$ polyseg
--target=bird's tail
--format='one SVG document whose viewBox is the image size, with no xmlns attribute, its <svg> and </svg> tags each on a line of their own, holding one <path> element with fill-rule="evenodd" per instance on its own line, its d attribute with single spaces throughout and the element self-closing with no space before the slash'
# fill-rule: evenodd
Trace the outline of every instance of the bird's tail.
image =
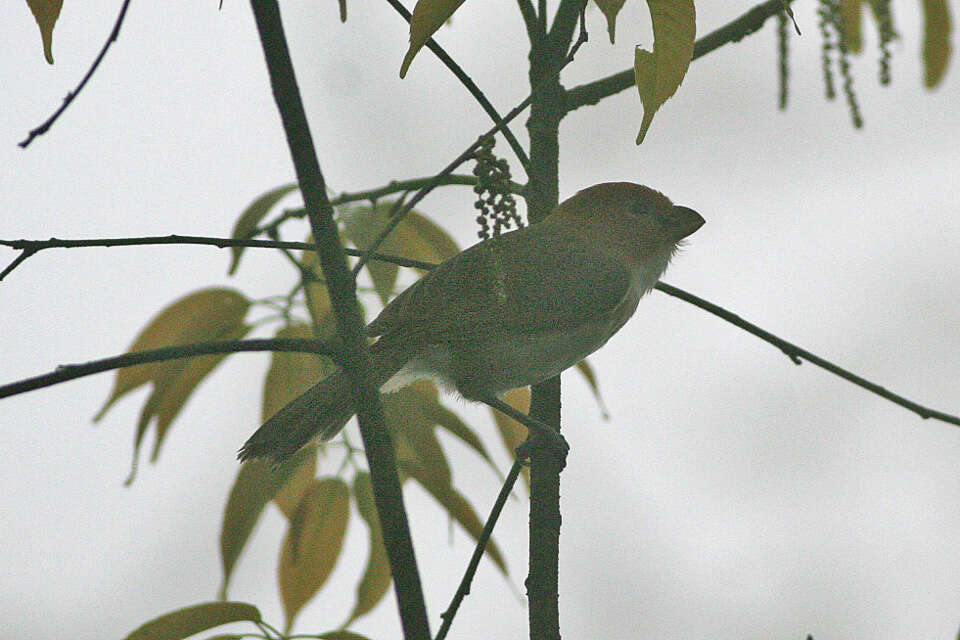
<svg viewBox="0 0 960 640">
<path fill-rule="evenodd" d="M 238 456 L 241 461 L 257 458 L 269 459 L 278 464 L 284 462 L 316 436 L 326 441 L 337 434 L 355 413 L 356 405 L 352 382 L 347 373 L 341 369 L 314 385 L 271 416 L 247 441 L 240 450 Z M 372 380 L 378 388 L 390 379 L 405 363 L 408 357 L 399 343 L 382 339 L 370 346 Z"/>
</svg>

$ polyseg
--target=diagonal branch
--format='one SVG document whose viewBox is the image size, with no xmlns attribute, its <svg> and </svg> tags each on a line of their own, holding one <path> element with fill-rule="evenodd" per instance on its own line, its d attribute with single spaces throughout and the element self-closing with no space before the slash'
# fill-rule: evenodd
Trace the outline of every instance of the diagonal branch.
<svg viewBox="0 0 960 640">
<path fill-rule="evenodd" d="M 354 265 L 354 274 L 358 273 L 386 238 L 396 227 L 407 213 L 411 210 L 458 167 L 472 156 L 486 138 L 494 135 L 526 109 L 531 103 L 533 99 L 533 92 L 509 112 L 502 120 L 481 136 L 456 158 L 435 176 L 433 181 L 427 184 L 418 191 L 411 200 L 392 216 L 388 223 L 367 249 L 367 253 Z M 557 67 L 551 74 L 543 79 L 543 83 L 549 82 L 553 78 L 558 77 L 563 68 L 571 62 L 579 49 L 587 40 L 586 31 L 582 28 L 578 38 Z"/>
<path fill-rule="evenodd" d="M 167 361 L 204 355 L 256 351 L 295 352 L 320 354 L 330 356 L 336 361 L 342 360 L 342 349 L 332 343 L 316 340 L 289 338 L 230 340 L 186 344 L 124 354 L 83 363 L 58 366 L 54 371 L 0 386 L 0 399 L 102 372 L 153 362 Z"/>
<path fill-rule="evenodd" d="M 730 42 L 737 42 L 759 30 L 765 24 L 766 20 L 783 10 L 784 0 L 769 0 L 754 7 L 736 19 L 701 38 L 696 41 L 692 59 L 695 60 Z M 596 104 L 603 99 L 635 86 L 634 70 L 631 68 L 607 77 L 569 89 L 567 93 L 567 110 L 572 111 L 583 106 Z"/>
<path fill-rule="evenodd" d="M 797 365 L 802 364 L 801 360 L 805 360 L 915 413 L 924 419 L 933 418 L 951 424 L 960 426 L 960 417 L 924 407 L 904 397 L 889 391 L 883 387 L 863 378 L 773 334 L 743 319 L 739 316 L 719 306 L 683 290 L 660 281 L 655 288 L 669 295 L 674 296 L 709 312 L 777 347 Z"/>
<path fill-rule="evenodd" d="M 366 347 L 362 316 L 356 296 L 356 283 L 348 267 L 333 218 L 333 209 L 327 196 L 325 182 L 317 157 L 286 41 L 279 7 L 276 0 L 251 0 L 273 92 L 280 115 L 317 246 L 318 258 L 328 285 L 339 332 L 347 351 L 345 369 L 354 382 L 357 395 L 357 412 L 371 476 L 376 508 L 382 525 L 384 542 L 390 563 L 404 636 L 408 640 L 430 640 L 429 623 L 396 465 L 392 441 L 386 427 L 378 390 L 372 379 L 370 358 Z"/>
<path fill-rule="evenodd" d="M 28 137 L 17 144 L 22 148 L 26 148 L 36 136 L 44 135 L 82 90 L 99 66 L 111 44 L 117 40 L 130 0 L 124 0 L 112 30 L 101 50 L 89 69 L 74 91 L 68 93 L 60 107 L 45 121 L 28 133 Z"/>
<path fill-rule="evenodd" d="M 485 111 L 494 123 L 499 124 L 502 118 L 479 87 L 474 83 L 472 79 L 433 38 L 429 38 L 425 46 L 437 56 L 440 61 L 445 65 L 464 86 Z M 522 146 L 509 128 L 504 125 L 501 130 L 505 138 L 526 171 L 529 165 L 529 158 Z M 397 0 L 386 0 L 409 24 L 411 17 L 410 12 Z"/>
<path fill-rule="evenodd" d="M 459 585 L 448 607 L 441 615 L 442 623 L 434 640 L 445 640 L 453 620 L 463 600 L 470 592 L 472 581 L 503 508 L 513 489 L 523 467 L 522 463 L 518 458 L 513 464 L 504 482 L 481 532 L 477 539 L 474 551 Z"/>
</svg>

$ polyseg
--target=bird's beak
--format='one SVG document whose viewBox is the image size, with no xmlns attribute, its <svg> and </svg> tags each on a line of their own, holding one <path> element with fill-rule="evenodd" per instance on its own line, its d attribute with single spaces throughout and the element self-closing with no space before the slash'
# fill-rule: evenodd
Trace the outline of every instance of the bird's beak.
<svg viewBox="0 0 960 640">
<path fill-rule="evenodd" d="M 671 231 L 675 234 L 676 241 L 682 239 L 692 234 L 700 228 L 705 222 L 704 218 L 694 210 L 684 206 L 674 205 L 670 222 Z"/>
</svg>

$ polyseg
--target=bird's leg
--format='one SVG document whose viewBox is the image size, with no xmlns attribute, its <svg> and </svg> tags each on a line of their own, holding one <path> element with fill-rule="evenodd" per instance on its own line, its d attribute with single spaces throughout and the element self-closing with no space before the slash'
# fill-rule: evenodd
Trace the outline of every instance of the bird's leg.
<svg viewBox="0 0 960 640">
<path fill-rule="evenodd" d="M 521 445 L 516 452 L 519 459 L 525 459 L 529 457 L 529 448 L 539 441 L 549 447 L 554 448 L 565 455 L 569 450 L 569 445 L 563 436 L 557 431 L 538 419 L 522 412 L 492 395 L 481 395 L 477 399 L 528 427 L 533 437 Z"/>
</svg>

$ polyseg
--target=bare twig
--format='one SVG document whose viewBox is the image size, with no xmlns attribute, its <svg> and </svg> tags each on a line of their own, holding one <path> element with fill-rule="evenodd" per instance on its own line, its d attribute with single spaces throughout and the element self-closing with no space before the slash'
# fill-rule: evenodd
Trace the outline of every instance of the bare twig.
<svg viewBox="0 0 960 640">
<path fill-rule="evenodd" d="M 739 316 L 719 306 L 683 290 L 660 281 L 655 288 L 669 295 L 674 296 L 709 312 L 777 347 L 796 364 L 800 365 L 805 360 L 915 413 L 924 419 L 933 418 L 951 424 L 960 426 L 960 417 L 924 407 L 834 364 L 743 319 Z"/>
<path fill-rule="evenodd" d="M 461 185 L 474 187 L 477 183 L 476 176 L 461 174 L 450 174 L 437 181 L 437 176 L 432 176 L 391 182 L 384 186 L 363 191 L 344 193 L 331 199 L 331 205 L 336 206 L 353 202 L 364 201 L 374 201 L 389 195 L 417 190 L 436 182 L 436 186 Z M 255 231 L 253 235 L 257 235 L 277 227 L 288 219 L 305 217 L 306 213 L 304 208 L 289 209 Z M 525 186 L 521 184 L 510 182 L 510 192 L 522 197 L 525 193 Z"/>
<path fill-rule="evenodd" d="M 697 59 L 730 42 L 737 42 L 757 31 L 765 24 L 766 20 L 783 10 L 783 0 L 769 0 L 754 7 L 736 19 L 701 38 L 696 41 L 692 59 Z M 596 104 L 601 100 L 634 86 L 635 82 L 634 70 L 631 68 L 607 77 L 569 89 L 567 93 L 567 109 L 572 111 L 583 106 Z"/>
<path fill-rule="evenodd" d="M 26 259 L 42 250 L 54 248 L 107 247 L 153 245 L 203 245 L 221 248 L 237 247 L 316 251 L 317 247 L 312 243 L 272 240 L 243 239 L 177 235 L 123 238 L 79 239 L 20 240 L 0 240 L 0 246 L 7 246 L 23 252 L 0 274 L 0 280 Z M 390 254 L 375 253 L 369 259 L 419 269 L 429 269 L 433 267 L 431 263 Z M 353 256 L 362 256 L 365 252 L 345 247 L 344 252 Z"/>
<path fill-rule="evenodd" d="M 367 250 L 371 257 L 386 238 L 399 224 L 403 217 L 430 193 L 437 186 L 463 163 L 469 159 L 480 146 L 484 139 L 494 135 L 526 109 L 530 104 L 533 98 L 533 92 L 509 112 L 502 120 L 481 136 L 423 187 L 392 217 L 381 231 Z M 552 77 L 556 78 L 565 66 L 573 60 L 578 49 L 586 40 L 586 30 L 581 28 L 580 35 L 562 62 L 555 71 Z M 369 256 L 365 254 L 354 266 L 353 272 L 355 276 L 369 260 Z"/>
<path fill-rule="evenodd" d="M 459 586 L 448 607 L 441 615 L 442 623 L 434 640 L 443 640 L 446 636 L 462 601 L 470 592 L 471 584 L 490 538 L 504 506 L 512 491 L 523 467 L 523 465 L 518 458 L 513 464 L 503 484 L 489 515 L 479 536 L 473 553 Z"/>
<path fill-rule="evenodd" d="M 456 62 L 452 58 L 434 39 L 430 38 L 426 43 L 426 47 L 437 56 L 440 61 L 448 68 L 481 106 L 494 123 L 498 124 L 502 121 L 501 117 L 482 91 Z M 505 138 L 526 171 L 529 164 L 529 158 L 522 146 L 509 128 L 504 125 L 501 130 Z M 410 12 L 397 0 L 386 0 L 409 24 L 411 17 Z"/>
<path fill-rule="evenodd" d="M 85 86 L 100 64 L 111 44 L 117 40 L 130 0 L 124 0 L 112 30 L 101 50 L 75 90 L 67 94 L 59 108 L 43 123 L 29 132 L 28 137 L 17 144 L 22 148 L 26 148 L 34 138 L 47 132 L 54 123 L 67 108 Z"/>
<path fill-rule="evenodd" d="M 332 343 L 316 340 L 288 338 L 265 339 L 229 340 L 186 344 L 124 354 L 78 364 L 61 365 L 51 372 L 0 386 L 0 398 L 4 398 L 101 372 L 153 362 L 173 360 L 204 355 L 254 351 L 295 352 L 320 354 L 329 356 L 337 360 L 342 359 L 342 349 Z"/>
</svg>

